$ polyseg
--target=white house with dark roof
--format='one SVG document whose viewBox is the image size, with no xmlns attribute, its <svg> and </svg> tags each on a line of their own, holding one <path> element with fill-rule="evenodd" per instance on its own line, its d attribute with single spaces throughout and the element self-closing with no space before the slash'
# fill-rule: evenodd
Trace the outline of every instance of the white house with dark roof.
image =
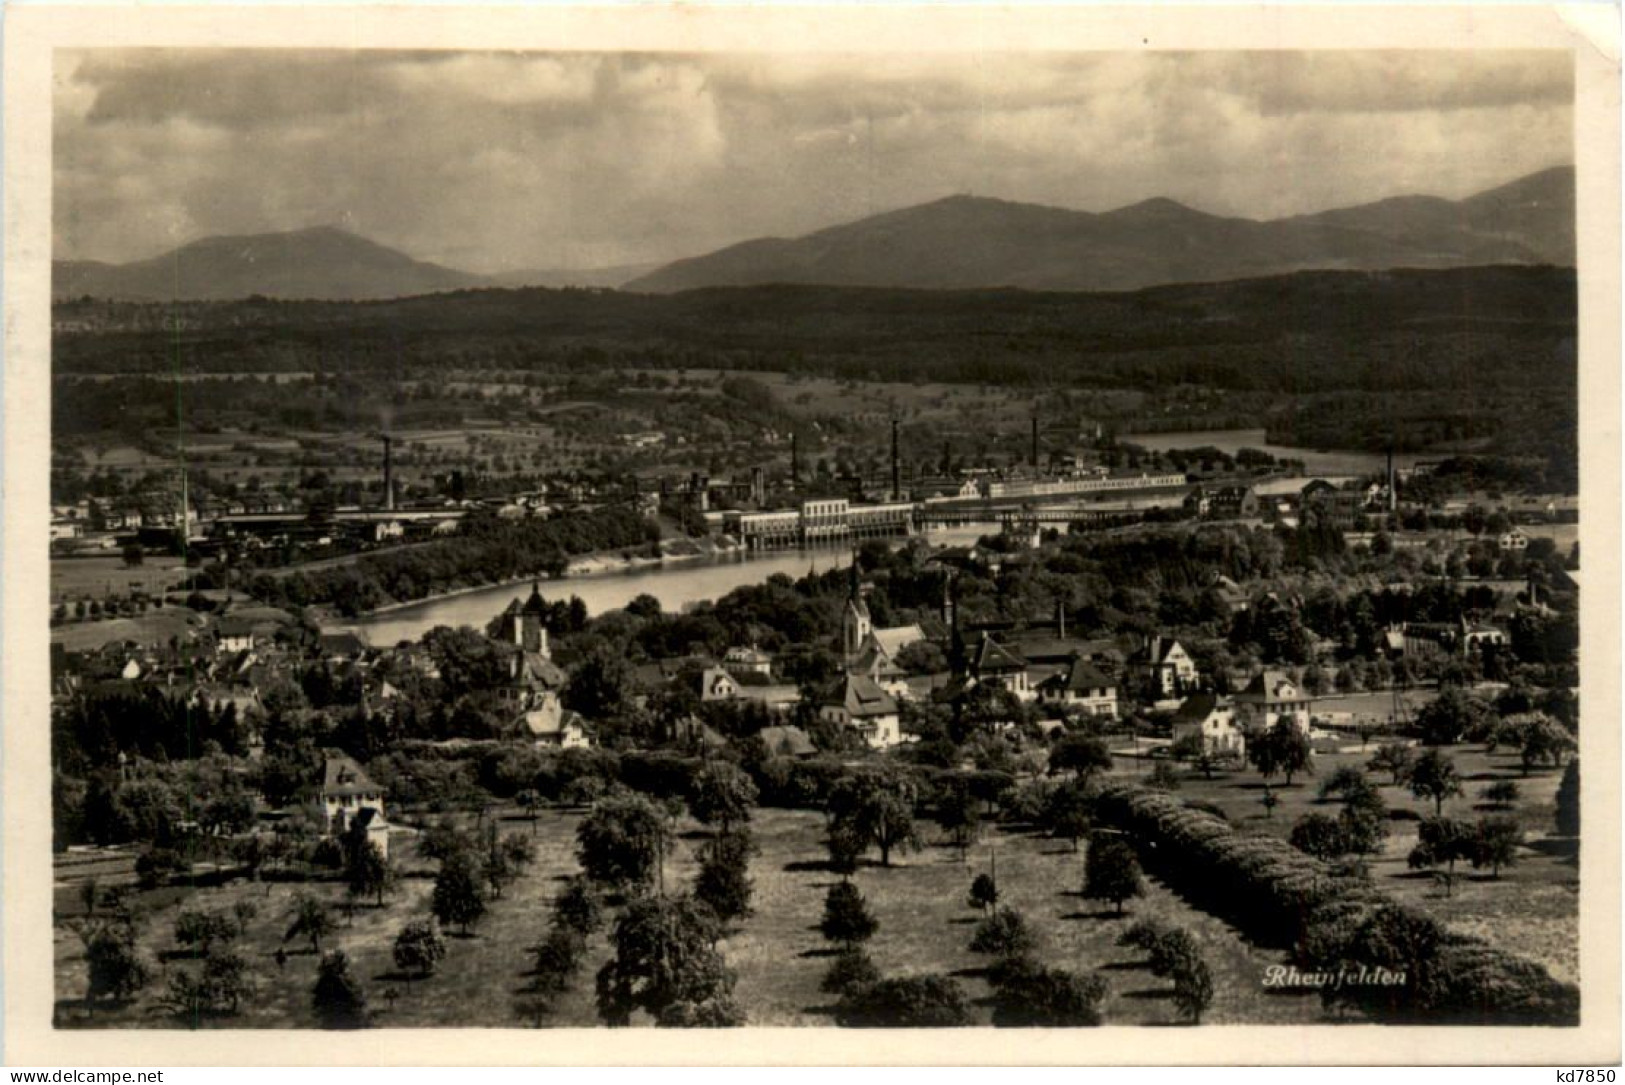
<svg viewBox="0 0 1625 1085">
<path fill-rule="evenodd" d="M 751 674 L 764 676 L 770 676 L 772 659 L 771 655 L 753 646 L 738 646 L 728 649 L 723 660 L 723 667 L 732 674 L 737 675 Z"/>
<path fill-rule="evenodd" d="M 328 833 L 339 836 L 357 826 L 361 827 L 387 858 L 388 852 L 388 824 L 384 815 L 384 789 L 369 778 L 356 761 L 340 750 L 324 750 L 324 777 L 321 795 Z"/>
<path fill-rule="evenodd" d="M 529 741 L 535 745 L 561 749 L 588 748 L 593 744 L 583 718 L 577 713 L 564 707 L 557 696 L 549 695 L 537 705 L 522 712 L 515 722 L 514 734 L 523 741 Z"/>
<path fill-rule="evenodd" d="M 1053 675 L 1038 684 L 1037 691 L 1040 702 L 1088 715 L 1115 719 L 1118 714 L 1118 691 L 1115 683 L 1090 662 L 1080 657 L 1073 657 L 1065 671 Z"/>
<path fill-rule="evenodd" d="M 901 742 L 900 714 L 896 700 L 867 676 L 850 674 L 837 681 L 825 695 L 819 707 L 820 717 L 835 724 L 856 729 L 871 748 L 882 749 L 893 747 Z"/>
<path fill-rule="evenodd" d="M 1126 663 L 1129 674 L 1148 679 L 1159 698 L 1172 698 L 1194 688 L 1199 680 L 1199 672 L 1193 659 L 1182 645 L 1175 639 L 1158 635 L 1149 638 L 1143 646 L 1129 657 Z"/>
<path fill-rule="evenodd" d="M 1205 753 L 1214 756 L 1230 755 L 1240 758 L 1245 756 L 1246 736 L 1236 717 L 1234 706 L 1231 702 L 1210 692 L 1200 692 L 1187 697 L 1181 704 L 1171 724 L 1172 739 L 1176 744 L 1191 735 L 1199 736 Z"/>
<path fill-rule="evenodd" d="M 995 685 L 1008 691 L 1024 702 L 1033 700 L 1037 695 L 1031 684 L 1028 661 L 1013 650 L 1001 644 L 985 631 L 971 665 L 971 675 L 978 684 Z"/>
<path fill-rule="evenodd" d="M 1311 697 L 1282 671 L 1267 669 L 1256 674 L 1244 690 L 1234 695 L 1235 706 L 1246 707 L 1263 727 L 1273 727 L 1281 718 L 1290 718 L 1299 729 L 1307 733 L 1309 726 Z"/>
</svg>

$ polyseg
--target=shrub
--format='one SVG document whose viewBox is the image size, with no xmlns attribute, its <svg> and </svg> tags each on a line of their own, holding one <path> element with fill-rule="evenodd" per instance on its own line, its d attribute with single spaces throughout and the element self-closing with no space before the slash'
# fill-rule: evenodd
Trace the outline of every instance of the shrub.
<svg viewBox="0 0 1625 1085">
<path fill-rule="evenodd" d="M 878 930 L 878 923 L 869 911 L 862 893 L 851 882 L 843 881 L 831 885 L 827 892 L 819 930 L 826 939 L 852 945 L 866 941 Z"/>
<path fill-rule="evenodd" d="M 434 919 L 410 921 L 400 930 L 393 944 L 392 955 L 396 967 L 409 976 L 415 973 L 418 977 L 426 977 L 433 973 L 438 964 L 446 956 L 446 946 Z"/>
<path fill-rule="evenodd" d="M 992 1022 L 998 1027 L 1084 1027 L 1100 1025 L 1102 1021 L 1101 1005 L 1107 992 L 1107 986 L 1100 977 L 1056 968 L 1045 968 L 1023 958 L 1012 958 L 1006 967 L 999 969 L 996 979 Z"/>
<path fill-rule="evenodd" d="M 970 1022 L 969 1006 L 960 985 L 950 977 L 932 974 L 884 979 L 850 991 L 843 996 L 836 1010 L 836 1022 L 844 1027 L 914 1028 L 927 1027 L 962 1027 Z"/>
<path fill-rule="evenodd" d="M 1003 958 L 1027 956 L 1035 947 L 1036 940 L 1032 931 L 1020 913 L 1008 907 L 1000 909 L 977 924 L 969 945 L 971 951 Z"/>
<path fill-rule="evenodd" d="M 877 982 L 881 978 L 878 970 L 867 953 L 857 946 L 847 946 L 838 953 L 821 981 L 820 990 L 826 993 L 842 996 Z"/>
<path fill-rule="evenodd" d="M 973 879 L 967 900 L 969 906 L 986 912 L 995 907 L 999 899 L 999 892 L 992 876 L 986 873 L 980 873 Z"/>
<path fill-rule="evenodd" d="M 350 973 L 348 960 L 343 952 L 335 950 L 328 953 L 319 966 L 318 978 L 313 990 L 312 1003 L 321 1027 L 331 1029 L 350 1029 L 364 1027 L 366 1023 L 366 998 L 358 982 Z"/>
</svg>

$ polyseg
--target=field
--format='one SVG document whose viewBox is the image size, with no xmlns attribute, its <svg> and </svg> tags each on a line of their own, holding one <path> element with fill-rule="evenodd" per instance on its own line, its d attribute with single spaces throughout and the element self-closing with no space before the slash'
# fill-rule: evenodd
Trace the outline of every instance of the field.
<svg viewBox="0 0 1625 1085">
<path fill-rule="evenodd" d="M 110 595 L 123 596 L 136 592 L 159 595 L 184 578 L 185 566 L 181 558 L 170 555 L 150 554 L 139 567 L 127 567 L 117 551 L 104 556 L 53 558 L 50 563 L 51 603 L 82 598 L 102 598 Z"/>
<path fill-rule="evenodd" d="M 1119 919 L 1077 896 L 1084 860 L 1066 844 L 1035 836 L 999 834 L 984 839 L 963 865 L 951 849 L 932 842 L 920 853 L 894 858 L 893 869 L 867 866 L 855 875 L 881 925 L 869 950 L 884 972 L 948 971 L 960 978 L 973 1000 L 990 993 L 980 971 L 989 962 L 966 950 L 976 914 L 963 902 L 971 877 L 996 857 L 1000 883 L 1009 903 L 1024 912 L 1041 933 L 1045 961 L 1104 974 L 1111 988 L 1105 1014 L 1111 1023 L 1158 1024 L 1176 1020 L 1165 984 L 1147 974 L 1134 953 L 1115 947 L 1116 936 L 1136 917 L 1188 927 L 1202 940 L 1215 973 L 1218 994 L 1206 1020 L 1216 1022 L 1303 1023 L 1321 1020 L 1321 1004 L 1315 995 L 1271 995 L 1259 982 L 1265 968 L 1282 960 L 1281 954 L 1252 947 L 1223 922 L 1193 910 L 1157 883 Z M 391 847 L 412 872 L 383 908 L 361 907 L 322 947 L 345 950 L 382 1026 L 517 1026 L 529 1023 L 517 1007 L 527 983 L 528 947 L 545 931 L 548 904 L 563 878 L 574 871 L 572 813 L 547 813 L 534 826 L 538 859 L 466 938 L 450 933 L 448 957 L 435 977 L 409 983 L 393 969 L 388 944 L 406 919 L 426 913 L 431 866 L 414 858 L 411 837 L 398 833 Z M 763 810 L 753 825 L 761 851 L 751 865 L 756 888 L 755 914 L 735 927 L 720 947 L 738 974 L 737 996 L 757 1025 L 829 1025 L 832 998 L 817 989 L 830 958 L 816 927 L 830 875 L 822 869 L 822 817 L 811 813 Z M 152 911 L 143 926 L 143 951 L 155 963 L 172 948 L 173 919 L 182 906 L 229 913 L 235 901 L 250 899 L 259 909 L 241 946 L 255 973 L 257 993 L 233 1027 L 283 1027 L 312 1025 L 308 1001 L 317 963 L 307 943 L 288 943 L 286 964 L 280 970 L 274 960 L 296 891 L 312 892 L 336 904 L 343 896 L 338 884 L 302 886 L 238 881 L 189 893 L 165 889 L 144 895 Z M 86 978 L 78 937 L 60 925 L 56 933 L 58 1013 L 63 1023 L 86 1024 L 78 998 Z M 544 1022 L 552 1026 L 596 1025 L 591 978 L 608 953 L 601 934 L 580 979 Z M 161 976 L 131 1005 L 98 1014 L 90 1024 L 128 1027 L 175 1027 L 159 1006 Z M 690 880 L 704 832 L 690 824 L 666 870 L 666 886 L 674 889 Z M 70 914 L 80 908 L 70 887 L 60 887 L 57 908 Z M 506 831 L 531 833 L 531 824 L 515 816 L 504 821 Z M 985 1024 L 990 1010 L 983 1004 L 976 1010 Z M 189 967 L 176 959 L 162 968 Z"/>
</svg>

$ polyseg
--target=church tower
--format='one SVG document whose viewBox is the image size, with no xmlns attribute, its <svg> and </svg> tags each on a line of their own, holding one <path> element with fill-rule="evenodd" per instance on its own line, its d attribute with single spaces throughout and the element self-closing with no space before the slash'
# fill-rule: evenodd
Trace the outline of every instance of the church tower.
<svg viewBox="0 0 1625 1085">
<path fill-rule="evenodd" d="M 849 595 L 843 612 L 842 631 L 842 648 L 844 661 L 848 666 L 855 663 L 872 629 L 872 620 L 867 606 L 862 597 L 857 561 L 855 553 L 849 571 Z"/>
<path fill-rule="evenodd" d="M 545 658 L 550 658 L 549 637 L 547 627 L 548 608 L 539 591 L 539 583 L 534 581 L 532 593 L 522 605 L 515 599 L 502 614 L 499 630 L 499 639 L 512 644 L 523 651 L 536 653 Z"/>
</svg>

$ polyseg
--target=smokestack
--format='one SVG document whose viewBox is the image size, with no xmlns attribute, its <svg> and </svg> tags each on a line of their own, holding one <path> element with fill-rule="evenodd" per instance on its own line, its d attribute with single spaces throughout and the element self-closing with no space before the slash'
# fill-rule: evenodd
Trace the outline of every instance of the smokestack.
<svg viewBox="0 0 1625 1085">
<path fill-rule="evenodd" d="M 899 424 L 897 419 L 893 418 L 891 422 L 891 481 L 892 501 L 902 500 L 901 486 L 898 430 Z"/>
<path fill-rule="evenodd" d="M 751 469 L 751 496 L 754 503 L 761 507 L 765 502 L 765 481 L 763 467 L 756 466 Z"/>
<path fill-rule="evenodd" d="M 1036 474 L 1039 464 L 1039 420 L 1036 412 L 1031 419 L 1031 464 Z"/>
<path fill-rule="evenodd" d="M 1063 601 L 1057 600 L 1055 606 L 1055 620 L 1057 631 L 1057 637 L 1063 640 L 1066 636 L 1066 622 L 1065 607 Z"/>
<path fill-rule="evenodd" d="M 392 470 L 392 438 L 387 434 L 382 437 L 384 454 L 384 508 L 392 512 L 395 508 L 395 501 Z"/>
<path fill-rule="evenodd" d="M 1397 509 L 1397 500 L 1396 479 L 1394 465 L 1393 444 L 1390 443 L 1387 458 L 1387 501 L 1388 511 L 1392 512 Z"/>
</svg>

